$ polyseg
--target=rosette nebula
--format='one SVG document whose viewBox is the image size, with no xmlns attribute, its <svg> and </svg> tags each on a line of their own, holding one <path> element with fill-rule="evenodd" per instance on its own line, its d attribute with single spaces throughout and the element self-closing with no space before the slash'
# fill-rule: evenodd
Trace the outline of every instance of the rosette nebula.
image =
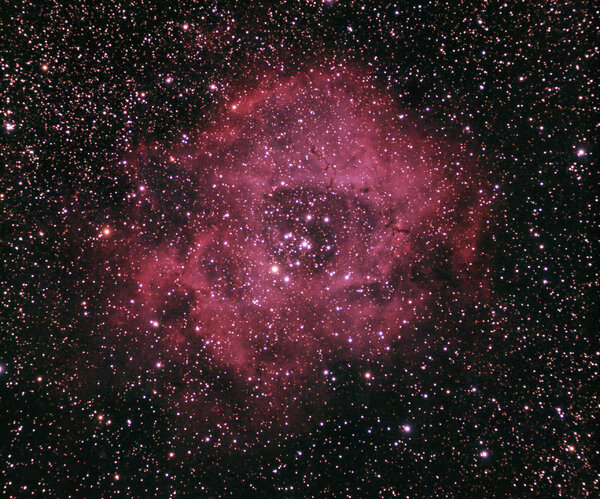
<svg viewBox="0 0 600 499">
<path fill-rule="evenodd" d="M 207 411 L 235 411 L 227 406 L 228 392 L 235 390 L 237 403 L 252 408 L 263 407 L 288 418 L 294 412 L 295 400 L 327 397 L 322 381 L 333 363 L 354 362 L 367 366 L 389 362 L 395 354 L 410 355 L 408 340 L 456 313 L 459 324 L 467 308 L 485 300 L 488 292 L 482 237 L 490 199 L 476 176 L 476 158 L 454 143 L 429 134 L 418 122 L 399 111 L 391 95 L 371 84 L 368 75 L 341 67 L 330 72 L 309 71 L 285 78 L 267 77 L 253 90 L 228 99 L 212 122 L 186 135 L 176 145 L 145 144 L 127 162 L 131 176 L 139 186 L 138 235 L 126 245 L 133 277 L 132 289 L 123 298 L 128 311 L 117 319 L 125 322 L 146 356 L 178 366 L 183 374 L 177 400 Z M 195 394 L 206 370 L 219 373 L 228 381 L 203 402 Z"/>
</svg>

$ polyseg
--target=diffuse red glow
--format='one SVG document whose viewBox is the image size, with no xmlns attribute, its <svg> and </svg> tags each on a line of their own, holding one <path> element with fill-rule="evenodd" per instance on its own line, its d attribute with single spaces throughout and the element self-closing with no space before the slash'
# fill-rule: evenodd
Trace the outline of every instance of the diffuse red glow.
<svg viewBox="0 0 600 499">
<path fill-rule="evenodd" d="M 131 262 L 137 289 L 129 316 L 138 331 L 149 330 L 158 345 L 155 352 L 187 365 L 201 353 L 209 364 L 228 373 L 240 386 L 257 387 L 269 403 L 306 390 L 306 381 L 322 375 L 324 363 L 330 358 L 385 359 L 399 335 L 409 335 L 424 319 L 431 320 L 429 309 L 432 302 L 455 307 L 486 298 L 487 284 L 480 240 L 490 200 L 475 177 L 473 161 L 455 144 L 426 136 L 414 121 L 401 117 L 386 92 L 373 90 L 365 75 L 347 69 L 336 72 L 308 72 L 282 80 L 270 78 L 226 107 L 210 126 L 197 131 L 186 145 L 144 147 L 131 164 L 133 176 L 145 186 L 143 196 L 153 213 L 160 213 L 168 230 L 153 238 L 139 236 L 130 240 Z M 184 390 L 186 401 L 195 388 L 191 381 Z"/>
</svg>

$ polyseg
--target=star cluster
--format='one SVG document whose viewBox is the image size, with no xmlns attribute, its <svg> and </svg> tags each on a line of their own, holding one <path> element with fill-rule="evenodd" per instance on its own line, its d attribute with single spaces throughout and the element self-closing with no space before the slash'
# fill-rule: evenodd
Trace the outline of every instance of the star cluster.
<svg viewBox="0 0 600 499">
<path fill-rule="evenodd" d="M 598 355 L 592 318 L 598 282 L 596 139 L 598 133 L 596 8 L 587 2 L 502 3 L 302 1 L 268 4 L 239 2 L 107 3 L 25 2 L 5 9 L 2 102 L 2 326 L 0 358 L 2 468 L 0 489 L 5 496 L 380 497 L 540 496 L 593 497 L 598 494 Z"/>
</svg>

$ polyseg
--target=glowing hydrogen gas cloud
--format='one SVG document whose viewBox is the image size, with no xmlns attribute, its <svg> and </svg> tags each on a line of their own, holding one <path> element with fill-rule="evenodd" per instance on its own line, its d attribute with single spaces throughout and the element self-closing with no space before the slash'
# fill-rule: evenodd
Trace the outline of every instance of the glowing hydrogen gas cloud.
<svg viewBox="0 0 600 499">
<path fill-rule="evenodd" d="M 481 242 L 490 200 L 477 175 L 476 160 L 457 144 L 428 134 L 414 119 L 402 116 L 390 96 L 375 87 L 364 73 L 350 68 L 333 71 L 310 71 L 284 78 L 267 76 L 258 87 L 230 99 L 212 123 L 186 135 L 181 144 L 141 146 L 128 162 L 132 178 L 142 186 L 138 226 L 151 214 L 160 220 L 160 231 L 145 231 L 127 247 L 134 279 L 126 316 L 147 354 L 187 367 L 180 399 L 194 400 L 194 385 L 201 382 L 194 366 L 220 370 L 249 402 L 278 408 L 314 389 L 329 360 L 386 361 L 400 337 L 412 334 L 422 324 L 434 321 L 436 310 L 460 310 L 487 297 L 486 261 Z M 225 395 L 216 393 L 210 405 L 225 403 Z"/>
</svg>

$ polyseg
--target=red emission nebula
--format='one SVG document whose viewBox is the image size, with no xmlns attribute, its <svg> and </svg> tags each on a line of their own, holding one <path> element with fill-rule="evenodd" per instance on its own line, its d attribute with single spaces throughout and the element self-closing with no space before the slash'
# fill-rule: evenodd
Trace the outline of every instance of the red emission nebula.
<svg viewBox="0 0 600 499">
<path fill-rule="evenodd" d="M 138 148 L 126 164 L 137 189 L 138 206 L 130 221 L 133 235 L 125 246 L 133 283 L 116 320 L 136 344 L 136 352 L 159 369 L 175 369 L 180 377 L 173 399 L 179 407 L 194 407 L 207 417 L 263 409 L 287 418 L 302 401 L 325 398 L 333 362 L 345 362 L 365 366 L 384 365 L 396 356 L 398 340 L 436 322 L 436 313 L 461 315 L 469 306 L 486 301 L 488 290 L 485 252 L 482 243 L 491 198 L 477 175 L 476 158 L 457 143 L 426 132 L 416 119 L 402 114 L 392 97 L 361 72 L 348 68 L 329 71 L 307 71 L 291 77 L 266 77 L 257 87 L 227 100 L 212 122 L 172 145 L 150 144 Z"/>
</svg>

